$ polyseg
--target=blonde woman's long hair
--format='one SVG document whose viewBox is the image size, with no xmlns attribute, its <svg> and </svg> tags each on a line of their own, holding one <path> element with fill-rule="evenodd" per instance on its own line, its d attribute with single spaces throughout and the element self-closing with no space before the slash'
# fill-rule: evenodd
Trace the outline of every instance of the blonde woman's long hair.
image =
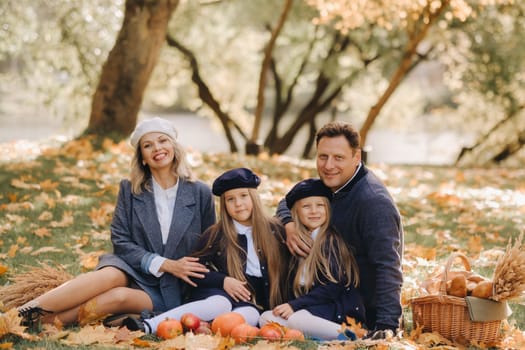
<svg viewBox="0 0 525 350">
<path fill-rule="evenodd" d="M 279 282 L 285 279 L 287 272 L 287 264 L 284 264 L 280 253 L 282 250 L 279 242 L 277 238 L 272 232 L 272 226 L 277 226 L 281 223 L 266 215 L 257 190 L 252 188 L 248 188 L 248 192 L 253 204 L 253 208 L 251 217 L 252 233 L 255 250 L 258 254 L 259 259 L 266 262 L 270 284 L 269 303 L 271 308 L 276 306 L 285 302 L 286 296 Z M 225 252 L 227 259 L 227 270 L 228 275 L 244 282 L 247 281 L 241 258 L 241 253 L 244 249 L 239 244 L 237 240 L 237 232 L 234 225 L 232 217 L 227 212 L 224 193 L 220 197 L 220 210 L 219 219 L 216 228 L 211 232 L 208 243 L 220 239 L 220 249 Z M 195 253 L 197 257 L 205 251 Z M 256 302 L 252 293 L 252 302 Z M 221 237 L 217 238 L 220 233 Z M 244 254 L 248 254 L 245 250 Z"/>
<path fill-rule="evenodd" d="M 138 144 L 131 162 L 131 173 L 130 177 L 132 193 L 136 195 L 142 193 L 143 190 L 151 191 L 151 187 L 149 180 L 151 177 L 151 172 L 148 166 L 143 164 L 143 158 L 141 150 L 140 141 Z M 171 169 L 173 174 L 177 177 L 190 182 L 195 181 L 195 177 L 186 157 L 186 153 L 183 147 L 176 141 L 167 135 L 174 150 L 174 157 Z"/>
<path fill-rule="evenodd" d="M 291 210 L 292 217 L 295 223 L 300 238 L 304 241 L 312 245 L 310 253 L 306 258 L 297 258 L 296 265 L 297 268 L 293 282 L 293 292 L 296 297 L 306 294 L 312 287 L 315 283 L 320 284 L 327 280 L 333 283 L 343 283 L 347 288 L 351 284 L 356 287 L 359 285 L 359 276 L 357 263 L 353 255 L 347 246 L 343 238 L 330 225 L 331 218 L 330 201 L 325 197 L 322 198 L 326 209 L 326 221 L 321 225 L 316 239 L 312 241 L 309 229 L 299 220 L 297 201 Z M 330 263 L 335 261 L 338 268 L 336 276 L 331 270 Z M 306 274 L 304 277 L 304 284 L 301 283 L 301 275 L 306 266 Z"/>
</svg>

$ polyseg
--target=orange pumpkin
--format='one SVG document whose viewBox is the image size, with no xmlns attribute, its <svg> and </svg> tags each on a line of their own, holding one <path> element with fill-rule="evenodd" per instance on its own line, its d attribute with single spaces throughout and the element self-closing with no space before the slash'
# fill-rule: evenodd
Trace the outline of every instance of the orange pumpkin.
<svg viewBox="0 0 525 350">
<path fill-rule="evenodd" d="M 229 312 L 220 315 L 215 318 L 212 322 L 211 329 L 214 334 L 218 334 L 222 336 L 229 336 L 232 329 L 236 326 L 240 324 L 246 323 L 244 317 L 240 314 L 236 312 Z"/>
<path fill-rule="evenodd" d="M 305 337 L 302 331 L 296 329 L 288 328 L 285 332 L 284 336 L 283 337 L 284 340 L 297 340 L 304 341 L 305 339 Z"/>
<path fill-rule="evenodd" d="M 260 329 L 254 326 L 253 326 L 246 323 L 242 323 L 235 326 L 231 331 L 230 336 L 234 339 L 237 344 L 247 342 L 251 340 L 258 335 Z"/>
<path fill-rule="evenodd" d="M 259 336 L 260 336 L 268 340 L 279 340 L 283 337 L 284 333 L 282 328 L 279 324 L 270 322 L 261 327 L 259 331 Z"/>
</svg>

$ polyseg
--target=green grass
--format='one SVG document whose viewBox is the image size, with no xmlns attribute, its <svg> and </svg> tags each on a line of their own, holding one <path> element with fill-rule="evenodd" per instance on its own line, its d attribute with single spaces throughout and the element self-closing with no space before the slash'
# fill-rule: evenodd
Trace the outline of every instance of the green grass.
<svg viewBox="0 0 525 350">
<path fill-rule="evenodd" d="M 109 230 L 110 212 L 95 222 L 91 217 L 95 210 L 114 205 L 119 181 L 127 176 L 131 154 L 125 144 L 108 144 L 103 151 L 93 151 L 84 142 L 73 142 L 58 148 L 49 148 L 36 159 L 0 160 L 0 264 L 8 266 L 8 272 L 0 277 L 0 284 L 9 283 L 9 278 L 43 262 L 62 265 L 73 275 L 86 270 L 81 264 L 81 257 L 89 252 L 110 251 Z M 518 236 L 524 226 L 525 200 L 525 171 L 518 169 L 485 168 L 481 169 L 458 169 L 450 167 L 392 166 L 370 164 L 371 168 L 384 180 L 396 200 L 403 217 L 405 236 L 405 285 L 403 289 L 406 294 L 434 268 L 442 265 L 451 252 L 458 251 L 465 253 L 471 260 L 473 270 L 490 278 L 495 262 L 485 253 L 495 249 L 503 249 L 510 238 Z M 273 212 L 278 202 L 291 185 L 302 178 L 316 175 L 314 162 L 285 157 L 250 157 L 231 155 L 190 153 L 190 158 L 198 177 L 210 184 L 216 176 L 226 169 L 241 166 L 250 167 L 263 176 L 260 192 L 269 212 Z M 11 336 L 2 338 L 1 342 L 14 341 L 16 348 L 70 349 L 57 341 L 28 342 Z M 513 314 L 509 320 L 525 330 L 525 306 L 512 303 Z M 412 328 L 410 310 L 405 308 L 406 331 Z M 301 349 L 310 349 L 318 346 L 314 342 L 301 343 Z M 56 251 L 35 254 L 40 248 L 53 247 Z M 47 230 L 48 234 L 40 237 L 35 233 Z M 427 263 L 416 262 L 418 258 L 428 258 Z M 430 258 L 424 254 L 434 254 Z"/>
</svg>

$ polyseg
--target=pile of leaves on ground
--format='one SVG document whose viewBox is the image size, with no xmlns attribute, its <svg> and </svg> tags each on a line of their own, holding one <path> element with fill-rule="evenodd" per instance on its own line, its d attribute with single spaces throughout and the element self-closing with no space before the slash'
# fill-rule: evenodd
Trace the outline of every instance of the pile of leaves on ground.
<svg viewBox="0 0 525 350">
<path fill-rule="evenodd" d="M 461 252 L 470 258 L 474 271 L 490 278 L 497 261 L 504 251 L 509 239 L 520 236 L 525 219 L 525 170 L 502 168 L 461 168 L 428 166 L 369 164 L 370 168 L 385 182 L 400 208 L 405 234 L 405 251 L 403 263 L 405 278 L 402 296 L 404 308 L 404 326 L 402 332 L 392 338 L 377 341 L 335 342 L 274 343 L 260 340 L 243 345 L 234 345 L 230 339 L 213 336 L 184 335 L 168 342 L 119 328 L 106 328 L 97 323 L 81 327 L 63 327 L 57 324 L 43 327 L 39 332 L 31 332 L 20 326 L 18 315 L 11 307 L 21 301 L 20 294 L 40 293 L 35 288 L 20 289 L 4 301 L 3 313 L 0 317 L 0 348 L 62 348 L 97 345 L 106 348 L 132 347 L 207 349 L 211 348 L 278 349 L 359 349 L 464 349 L 466 344 L 454 344 L 434 333 L 424 333 L 411 322 L 410 299 L 418 295 L 419 283 L 442 266 L 451 252 Z M 103 141 L 101 149 L 95 149 L 90 139 L 85 138 L 60 144 L 14 142 L 0 146 L 0 284 L 7 288 L 15 284 L 18 277 L 36 268 L 54 267 L 64 278 L 94 269 L 100 255 L 110 249 L 109 228 L 120 180 L 127 177 L 132 151 L 126 142 L 116 143 L 109 140 Z M 188 157 L 198 177 L 209 184 L 224 170 L 241 166 L 250 167 L 263 178 L 259 191 L 268 210 L 271 214 L 286 191 L 299 179 L 316 176 L 314 161 L 264 154 L 257 157 L 232 154 L 206 154 L 189 151 Z M 511 305 L 514 314 L 502 324 L 502 339 L 497 348 L 525 348 L 525 310 L 519 301 Z M 471 344 L 469 348 L 488 348 L 488 344 Z M 43 288 L 52 288 L 52 277 Z"/>
</svg>

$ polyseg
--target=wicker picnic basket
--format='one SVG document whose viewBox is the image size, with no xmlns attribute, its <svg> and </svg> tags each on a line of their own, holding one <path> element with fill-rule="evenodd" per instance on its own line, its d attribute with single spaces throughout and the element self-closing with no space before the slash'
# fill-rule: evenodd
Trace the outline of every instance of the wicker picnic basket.
<svg viewBox="0 0 525 350">
<path fill-rule="evenodd" d="M 456 259 L 460 259 L 467 271 L 472 271 L 467 257 L 460 253 L 452 253 L 446 263 L 438 295 L 429 295 L 413 298 L 411 302 L 413 321 L 414 327 L 418 326 L 422 326 L 424 332 L 436 332 L 448 339 L 462 343 L 466 342 L 492 344 L 498 342 L 501 320 L 493 321 L 475 322 L 470 319 L 468 307 L 465 298 L 448 295 L 446 293 L 446 287 L 447 275 L 453 263 Z"/>
</svg>

